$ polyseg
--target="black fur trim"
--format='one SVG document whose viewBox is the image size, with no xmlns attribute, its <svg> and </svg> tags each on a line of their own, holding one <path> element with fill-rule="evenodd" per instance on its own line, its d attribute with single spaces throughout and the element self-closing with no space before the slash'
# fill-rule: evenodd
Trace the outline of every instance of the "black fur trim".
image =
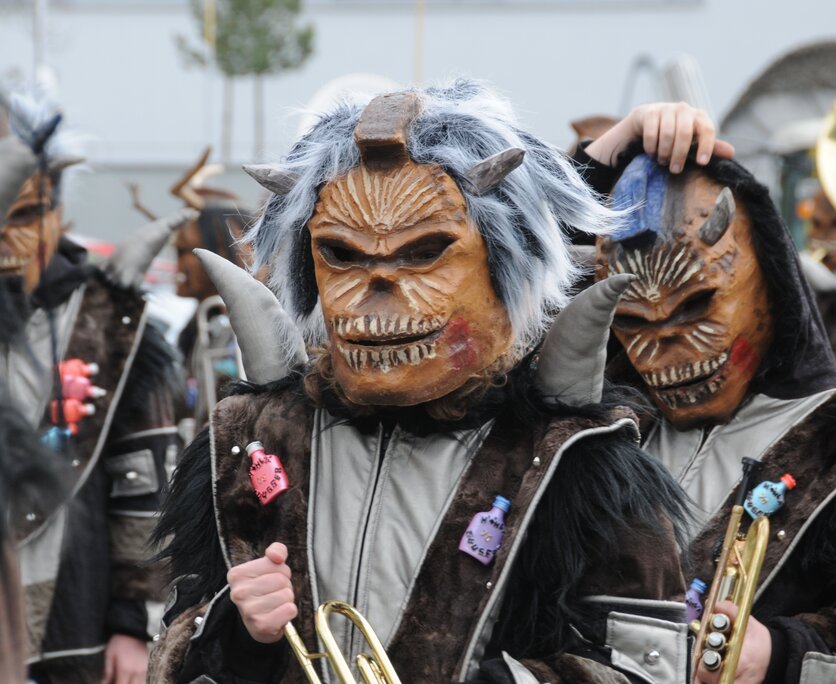
<svg viewBox="0 0 836 684">
<path fill-rule="evenodd" d="M 205 428 L 184 451 L 173 477 L 168 495 L 164 503 L 160 520 L 153 534 L 153 543 L 159 546 L 168 543 L 156 556 L 156 560 L 168 562 L 171 580 L 184 575 L 198 575 L 198 580 L 189 583 L 185 589 L 195 591 L 183 605 L 193 605 L 206 596 L 212 596 L 226 584 L 226 567 L 218 537 L 213 505 L 209 429 Z"/>
<path fill-rule="evenodd" d="M 180 399 L 184 392 L 183 388 L 184 382 L 179 352 L 168 343 L 160 329 L 153 322 L 148 321 L 139 344 L 113 423 L 111 437 L 120 438 L 120 426 L 130 426 L 135 422 L 130 419 L 139 415 L 147 415 L 153 396 L 160 400 L 167 400 L 172 403 Z"/>
<path fill-rule="evenodd" d="M 589 623 L 593 618 L 579 600 L 583 595 L 592 571 L 605 568 L 617 588 L 620 558 L 631 551 L 625 544 L 667 550 L 670 546 L 669 532 L 659 524 L 666 516 L 673 524 L 674 536 L 679 548 L 686 548 L 687 505 L 684 495 L 663 467 L 640 449 L 626 430 L 593 440 L 585 440 L 565 453 L 549 489 L 536 512 L 518 563 L 514 570 L 490 651 L 506 650 L 515 657 L 540 657 L 562 651 L 570 646 L 573 638 L 569 625 Z M 625 576 L 635 569 L 625 567 Z"/>
</svg>

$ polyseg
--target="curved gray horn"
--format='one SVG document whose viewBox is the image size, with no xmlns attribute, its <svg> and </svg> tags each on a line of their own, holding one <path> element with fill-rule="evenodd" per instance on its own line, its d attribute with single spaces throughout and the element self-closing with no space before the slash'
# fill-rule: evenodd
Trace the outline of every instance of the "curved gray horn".
<svg viewBox="0 0 836 684">
<path fill-rule="evenodd" d="M 242 269 L 226 259 L 205 249 L 193 250 L 225 303 L 231 324 L 241 350 L 244 369 L 249 381 L 258 384 L 269 383 L 286 377 L 292 368 L 303 365 L 308 361 L 301 332 L 270 290 Z"/>
<path fill-rule="evenodd" d="M 508 148 L 483 160 L 472 167 L 465 174 L 465 182 L 466 188 L 470 193 L 480 196 L 485 194 L 496 188 L 503 179 L 512 171 L 521 165 L 526 151 L 519 148 Z"/>
<path fill-rule="evenodd" d="M 48 161 L 47 168 L 48 173 L 53 176 L 60 174 L 66 169 L 72 166 L 84 163 L 85 158 L 76 156 L 63 156 L 59 157 L 54 157 Z"/>
<path fill-rule="evenodd" d="M 254 164 L 252 165 L 243 165 L 242 169 L 262 186 L 271 192 L 278 195 L 286 195 L 292 190 L 298 180 L 298 175 L 289 172 L 276 165 L 268 164 Z"/>
<path fill-rule="evenodd" d="M 570 304 L 558 314 L 541 348 L 536 380 L 537 387 L 544 395 L 555 398 L 566 404 L 578 406 L 601 402 L 609 329 L 620 297 L 637 276 L 630 274 L 618 274 L 599 282 L 578 294 Z"/>
<path fill-rule="evenodd" d="M 714 208 L 699 231 L 699 238 L 707 245 L 712 246 L 718 242 L 723 236 L 734 219 L 736 210 L 736 205 L 730 188 L 724 187 L 718 196 L 716 200 Z"/>
<path fill-rule="evenodd" d="M 104 270 L 111 282 L 126 288 L 139 288 L 153 260 L 159 253 L 172 235 L 187 222 L 197 219 L 199 212 L 189 208 L 181 208 L 170 215 L 147 224 L 130 235 L 126 240 L 119 244 L 103 266 Z"/>
</svg>

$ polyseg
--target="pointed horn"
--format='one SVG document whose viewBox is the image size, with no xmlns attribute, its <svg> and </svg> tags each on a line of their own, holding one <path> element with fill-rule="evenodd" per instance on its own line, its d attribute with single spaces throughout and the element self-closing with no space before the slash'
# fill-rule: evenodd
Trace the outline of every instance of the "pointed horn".
<svg viewBox="0 0 836 684">
<path fill-rule="evenodd" d="M 525 155 L 525 150 L 518 148 L 508 148 L 483 160 L 472 167 L 465 174 L 465 181 L 466 189 L 472 194 L 479 196 L 486 194 L 496 188 L 503 179 L 512 171 L 521 165 Z"/>
<path fill-rule="evenodd" d="M 47 170 L 50 175 L 54 176 L 61 173 L 69 167 L 83 163 L 85 160 L 83 157 L 73 156 L 54 157 L 48 161 Z"/>
<path fill-rule="evenodd" d="M 103 267 L 110 281 L 124 288 L 139 288 L 153 260 L 159 253 L 172 235 L 187 222 L 195 220 L 198 216 L 198 212 L 189 208 L 183 208 L 170 215 L 147 224 L 132 234 L 116 248 Z"/>
<path fill-rule="evenodd" d="M 261 185 L 272 193 L 283 196 L 289 193 L 298 181 L 298 175 L 289 172 L 276 165 L 266 164 L 256 164 L 252 165 L 242 165 L 243 170 Z"/>
<path fill-rule="evenodd" d="M 716 244 L 723 236 L 735 218 L 736 206 L 731 189 L 725 186 L 718 196 L 713 210 L 699 231 L 699 237 L 707 245 L 712 246 Z"/>
<path fill-rule="evenodd" d="M 244 369 L 249 381 L 258 384 L 269 383 L 286 377 L 292 368 L 303 365 L 308 361 L 302 336 L 295 324 L 269 289 L 238 266 L 218 255 L 204 249 L 193 250 L 225 303 L 231 324 L 241 350 Z"/>
<path fill-rule="evenodd" d="M 555 398 L 564 403 L 577 406 L 600 402 L 602 397 L 607 344 L 609 336 L 609 329 L 620 297 L 637 276 L 630 274 L 618 274 L 599 282 L 580 293 L 556 318 L 541 348 L 536 383 L 543 395 Z"/>
</svg>

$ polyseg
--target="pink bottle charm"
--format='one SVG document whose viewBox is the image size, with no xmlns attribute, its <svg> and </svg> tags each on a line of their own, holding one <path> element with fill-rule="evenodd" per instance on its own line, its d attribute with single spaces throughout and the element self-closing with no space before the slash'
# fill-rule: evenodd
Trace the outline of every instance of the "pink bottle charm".
<svg viewBox="0 0 836 684">
<path fill-rule="evenodd" d="M 252 461 L 249 470 L 251 483 L 259 500 L 263 505 L 267 505 L 290 487 L 290 482 L 278 456 L 266 453 L 261 442 L 254 441 L 247 445 L 246 450 Z"/>
<path fill-rule="evenodd" d="M 510 501 L 502 496 L 497 496 L 490 511 L 477 513 L 472 519 L 465 532 L 459 544 L 459 550 L 473 557 L 485 565 L 489 565 L 502 544 L 505 528 L 504 516 L 510 509 Z"/>
<path fill-rule="evenodd" d="M 93 385 L 87 377 L 83 376 L 66 374 L 68 375 L 62 375 L 62 393 L 64 398 L 81 400 L 90 399 L 97 399 L 106 395 L 106 390 Z"/>
</svg>

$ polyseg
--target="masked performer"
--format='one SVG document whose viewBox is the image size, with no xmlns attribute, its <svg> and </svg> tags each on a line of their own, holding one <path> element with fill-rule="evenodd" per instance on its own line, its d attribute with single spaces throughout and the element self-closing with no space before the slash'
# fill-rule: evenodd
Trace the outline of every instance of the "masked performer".
<svg viewBox="0 0 836 684">
<path fill-rule="evenodd" d="M 209 425 L 182 456 L 158 535 L 172 540 L 167 551 L 178 579 L 149 674 L 153 682 L 233 681 L 298 682 L 306 680 L 282 634 L 291 618 L 310 651 L 316 650 L 313 607 L 327 599 L 348 600 L 370 619 L 405 682 L 571 682 L 684 681 L 687 650 L 678 597 L 683 588 L 674 541 L 682 502 L 664 470 L 637 448 L 634 419 L 611 396 L 602 397 L 602 356 L 611 309 L 629 276 L 603 282 L 566 306 L 568 289 L 578 269 L 568 256 L 563 235 L 571 224 L 599 232 L 613 221 L 562 154 L 517 127 L 506 103 L 477 84 L 461 80 L 450 87 L 381 95 L 364 108 L 345 105 L 323 118 L 294 147 L 283 165 L 250 168 L 274 194 L 253 234 L 256 268 L 268 262 L 274 294 L 225 260 L 201 254 L 227 303 L 250 381 L 216 406 Z M 352 628 L 334 625 L 336 641 L 351 656 L 363 648 Z M 298 321 L 313 350 L 309 361 L 292 318 Z M 532 351 L 551 324 L 534 372 Z"/>
<path fill-rule="evenodd" d="M 723 536 L 740 481 L 742 456 L 761 461 L 757 480 L 777 481 L 788 472 L 799 486 L 786 496 L 786 505 L 771 517 L 772 533 L 736 681 L 759 682 L 836 681 L 836 621 L 833 616 L 836 598 L 836 505 L 832 501 L 836 488 L 836 365 L 810 288 L 804 279 L 792 240 L 765 188 L 736 162 L 716 159 L 703 168 L 693 165 L 677 177 L 646 155 L 639 155 L 629 164 L 612 192 L 615 207 L 638 207 L 626 225 L 598 242 L 597 278 L 628 272 L 638 275 L 618 305 L 612 329 L 621 347 L 620 357 L 611 363 L 616 378 L 630 378 L 652 398 L 663 417 L 645 435 L 644 448 L 666 465 L 694 501 L 698 532 L 690 548 L 694 576 L 711 583 L 716 544 Z M 734 617 L 736 608 L 725 602 L 720 610 Z M 699 681 L 714 682 L 714 676 L 702 669 Z"/>
<path fill-rule="evenodd" d="M 67 468 L 65 497 L 50 497 L 38 507 L 25 510 L 11 523 L 19 541 L 18 550 L 26 609 L 30 677 L 40 683 L 138 681 L 145 676 L 149 617 L 145 603 L 160 593 L 159 575 L 142 563 L 165 475 L 163 467 L 166 451 L 178 449 L 171 413 L 172 381 L 177 377 L 175 355 L 144 317 L 145 303 L 138 289 L 145 270 L 159 247 L 188 215 L 160 221 L 114 253 L 105 273 L 84 263 L 85 251 L 61 234 L 60 209 L 65 138 L 57 133 L 40 145 L 61 120 L 33 101 L 19 97 L 12 108 L 12 129 L 38 153 L 40 164 L 9 207 L 0 235 L 0 299 L 3 305 L 0 377 L 23 416 Z"/>
</svg>

